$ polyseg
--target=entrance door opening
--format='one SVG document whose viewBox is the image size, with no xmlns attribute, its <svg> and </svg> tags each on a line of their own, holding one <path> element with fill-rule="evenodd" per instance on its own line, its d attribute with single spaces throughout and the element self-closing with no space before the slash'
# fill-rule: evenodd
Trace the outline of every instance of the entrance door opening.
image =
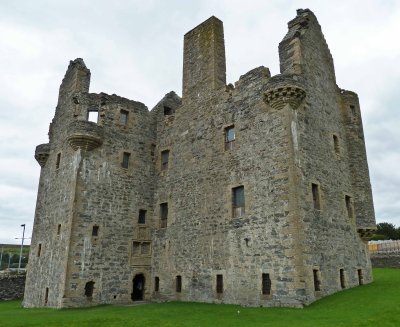
<svg viewBox="0 0 400 327">
<path fill-rule="evenodd" d="M 131 299 L 134 301 L 139 301 L 143 300 L 144 291 L 145 279 L 143 274 L 136 274 L 133 280 L 133 291 L 131 295 Z"/>
</svg>

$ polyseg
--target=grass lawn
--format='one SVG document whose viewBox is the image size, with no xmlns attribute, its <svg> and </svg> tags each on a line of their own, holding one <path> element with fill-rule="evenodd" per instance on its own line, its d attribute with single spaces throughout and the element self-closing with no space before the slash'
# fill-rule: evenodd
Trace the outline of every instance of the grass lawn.
<svg viewBox="0 0 400 327">
<path fill-rule="evenodd" d="M 375 283 L 340 292 L 316 302 L 303 309 L 271 308 L 246 308 L 234 305 L 222 305 L 176 302 L 143 305 L 127 307 L 109 305 L 83 309 L 66 309 L 62 310 L 48 309 L 24 309 L 20 307 L 20 301 L 0 302 L 0 327 L 17 326 L 83 326 L 120 326 L 124 327 L 133 326 L 161 326 L 166 327 L 189 326 L 198 327 L 205 326 L 228 327 L 241 326 L 291 326 L 295 327 L 308 326 L 372 326 L 376 327 L 389 326 L 400 326 L 400 269 L 374 269 Z"/>
</svg>

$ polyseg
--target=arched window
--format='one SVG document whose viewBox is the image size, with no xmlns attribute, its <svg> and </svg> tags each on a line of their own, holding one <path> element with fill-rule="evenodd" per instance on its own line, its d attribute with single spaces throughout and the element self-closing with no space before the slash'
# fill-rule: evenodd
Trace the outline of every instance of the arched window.
<svg viewBox="0 0 400 327">
<path fill-rule="evenodd" d="M 94 286 L 95 282 L 91 281 L 90 281 L 86 283 L 85 288 L 85 295 L 87 298 L 91 298 L 93 294 Z"/>
</svg>

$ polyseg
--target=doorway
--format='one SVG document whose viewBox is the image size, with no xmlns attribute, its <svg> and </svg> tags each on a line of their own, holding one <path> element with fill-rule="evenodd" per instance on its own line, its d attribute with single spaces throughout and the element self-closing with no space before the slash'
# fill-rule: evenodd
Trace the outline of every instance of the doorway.
<svg viewBox="0 0 400 327">
<path fill-rule="evenodd" d="M 134 301 L 139 301 L 143 300 L 144 290 L 145 283 L 145 279 L 143 274 L 136 274 L 133 280 L 133 291 L 131 295 L 131 299 Z"/>
</svg>

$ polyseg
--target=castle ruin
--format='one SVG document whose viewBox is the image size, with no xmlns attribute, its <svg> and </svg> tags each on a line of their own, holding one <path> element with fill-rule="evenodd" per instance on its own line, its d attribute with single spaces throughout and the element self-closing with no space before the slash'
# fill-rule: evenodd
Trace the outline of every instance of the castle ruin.
<svg viewBox="0 0 400 327">
<path fill-rule="evenodd" d="M 372 281 L 371 266 L 365 241 L 376 227 L 358 95 L 337 87 L 332 57 L 314 13 L 307 9 L 297 11 L 297 16 L 288 23 L 288 32 L 279 45 L 280 74 L 271 76 L 268 68 L 258 67 L 243 75 L 234 85 L 226 85 L 225 53 L 222 21 L 212 16 L 184 36 L 183 86 L 182 98 L 170 91 L 150 112 L 144 104 L 114 95 L 89 93 L 90 73 L 81 58 L 71 61 L 61 85 L 55 115 L 49 129 L 49 143 L 37 146 L 35 156 L 41 167 L 41 171 L 24 301 L 24 307 L 78 307 L 108 303 L 125 304 L 140 300 L 161 301 L 169 300 L 226 303 L 255 306 L 278 306 L 301 307 L 329 294 Z"/>
</svg>

